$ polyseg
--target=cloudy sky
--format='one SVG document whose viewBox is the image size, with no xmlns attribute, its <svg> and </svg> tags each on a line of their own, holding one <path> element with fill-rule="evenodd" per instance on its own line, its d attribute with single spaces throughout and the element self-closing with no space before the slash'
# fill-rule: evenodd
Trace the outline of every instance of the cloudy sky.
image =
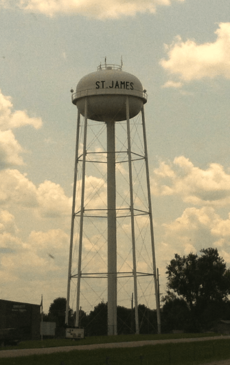
<svg viewBox="0 0 230 365">
<path fill-rule="evenodd" d="M 228 0 L 110 0 L 0 0 L 0 224 L 0 299 L 39 303 L 43 293 L 45 311 L 57 296 L 66 296 L 67 273 L 76 121 L 76 109 L 71 103 L 70 89 L 75 87 L 81 77 L 95 70 L 106 56 L 109 63 L 119 64 L 122 56 L 123 70 L 138 76 L 149 95 L 145 110 L 147 127 L 157 265 L 161 276 L 161 293 L 165 293 L 165 267 L 176 253 L 185 254 L 209 247 L 217 247 L 221 255 L 230 266 L 230 156 L 230 110 L 229 105 L 230 61 L 230 21 Z"/>
</svg>

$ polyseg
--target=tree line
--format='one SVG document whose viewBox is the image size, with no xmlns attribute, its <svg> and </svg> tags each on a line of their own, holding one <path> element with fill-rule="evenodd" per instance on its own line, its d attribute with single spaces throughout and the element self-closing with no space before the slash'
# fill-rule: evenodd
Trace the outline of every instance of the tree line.
<svg viewBox="0 0 230 365">
<path fill-rule="evenodd" d="M 230 303 L 229 299 L 230 289 L 230 271 L 227 267 L 223 258 L 219 256 L 218 250 L 213 248 L 202 249 L 199 254 L 195 254 L 191 253 L 186 256 L 175 255 L 166 268 L 167 282 L 167 288 L 166 295 L 162 297 L 161 306 L 161 322 L 162 332 L 166 333 L 176 330 L 181 330 L 187 332 L 197 332 L 213 330 L 215 324 L 219 319 L 226 320 L 230 320 Z M 81 309 L 79 318 L 81 327 L 85 328 L 85 334 L 89 336 L 102 335 L 107 335 L 107 303 L 101 302 L 88 314 Z M 157 333 L 157 318 L 156 311 L 148 308 L 141 303 L 138 307 L 139 319 L 140 333 L 145 334 Z M 134 309 L 117 306 L 117 320 L 118 334 L 130 334 L 135 332 L 135 322 Z M 66 298 L 57 298 L 51 303 L 48 314 L 43 316 L 45 321 L 55 321 L 57 326 L 57 332 L 65 326 Z M 69 322 L 70 326 L 74 326 L 75 312 L 69 308 Z"/>
<path fill-rule="evenodd" d="M 79 326 L 85 329 L 85 335 L 90 336 L 103 335 L 107 335 L 107 303 L 101 301 L 88 315 L 82 308 L 79 313 Z M 43 316 L 43 321 L 49 321 L 56 322 L 57 330 L 57 335 L 62 335 L 63 331 L 62 330 L 65 326 L 65 322 L 66 298 L 56 298 L 50 306 L 48 315 Z M 117 324 L 118 334 L 131 334 L 135 332 L 135 316 L 134 309 L 118 306 L 117 309 Z M 140 329 L 140 333 L 157 333 L 157 324 L 156 311 L 148 308 L 144 305 L 139 304 L 138 309 Z M 73 312 L 71 308 L 69 311 L 69 326 L 74 326 L 76 312 Z"/>
</svg>

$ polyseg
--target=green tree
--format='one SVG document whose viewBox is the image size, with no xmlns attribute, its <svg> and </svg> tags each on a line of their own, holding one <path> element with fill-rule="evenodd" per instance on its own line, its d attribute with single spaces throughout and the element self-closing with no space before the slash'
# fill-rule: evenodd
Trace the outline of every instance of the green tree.
<svg viewBox="0 0 230 365">
<path fill-rule="evenodd" d="M 57 325 L 57 327 L 63 327 L 65 326 L 65 322 L 66 302 L 66 298 L 60 297 L 58 298 L 56 298 L 51 304 L 49 308 L 49 310 L 48 317 L 50 321 L 55 321 Z M 71 309 L 69 307 L 69 323 L 72 323 L 73 313 Z"/>
<path fill-rule="evenodd" d="M 107 303 L 102 302 L 95 306 L 93 311 L 91 311 L 87 317 L 87 323 L 85 329 L 86 334 L 90 336 L 102 335 L 106 335 L 107 333 Z"/>
<path fill-rule="evenodd" d="M 132 333 L 132 322 L 134 318 L 135 317 L 132 317 L 131 309 L 121 306 L 117 306 L 117 328 L 118 334 L 128 334 Z"/>
<path fill-rule="evenodd" d="M 170 332 L 173 330 L 183 330 L 191 332 L 190 331 L 190 319 L 191 317 L 189 309 L 187 303 L 182 299 L 178 298 L 175 296 L 172 296 L 165 298 L 165 302 L 162 311 L 161 320 L 162 318 L 162 331 L 165 332 Z"/>
<path fill-rule="evenodd" d="M 140 334 L 158 333 L 157 332 L 157 317 L 156 310 L 152 310 L 143 304 L 139 304 L 138 306 L 139 320 L 139 328 Z"/>
<path fill-rule="evenodd" d="M 167 286 L 169 290 L 168 293 L 169 295 L 172 289 L 177 295 L 185 300 L 189 305 L 192 308 L 202 303 L 206 305 L 211 301 L 216 301 L 220 302 L 226 300 L 230 292 L 230 273 L 229 269 L 226 269 L 226 264 L 223 259 L 219 255 L 217 249 L 210 248 L 206 249 L 202 249 L 200 257 L 196 254 L 191 253 L 187 256 L 182 257 L 176 253 L 174 258 L 167 267 L 167 271 L 166 272 L 168 281 Z"/>
<path fill-rule="evenodd" d="M 200 251 L 201 255 L 191 253 L 186 256 L 181 256 L 175 253 L 175 258 L 171 260 L 166 272 L 168 281 L 167 284 L 168 291 L 165 300 L 170 302 L 170 296 L 172 301 L 176 299 L 171 297 L 176 294 L 176 298 L 183 299 L 191 312 L 193 323 L 198 323 L 202 326 L 207 325 L 202 317 L 202 314 L 206 313 L 205 318 L 214 319 L 220 317 L 223 310 L 223 306 L 227 303 L 230 290 L 230 270 L 226 268 L 226 264 L 223 258 L 219 256 L 218 250 L 213 248 L 207 248 Z"/>
</svg>

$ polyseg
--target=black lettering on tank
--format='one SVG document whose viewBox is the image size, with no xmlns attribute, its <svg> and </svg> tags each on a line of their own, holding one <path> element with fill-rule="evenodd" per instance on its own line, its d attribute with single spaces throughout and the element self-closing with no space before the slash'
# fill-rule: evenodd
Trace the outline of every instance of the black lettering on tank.
<svg viewBox="0 0 230 365">
<path fill-rule="evenodd" d="M 101 81 L 96 81 L 96 89 L 99 89 L 100 88 L 100 84 L 99 86 L 100 82 Z"/>
<path fill-rule="evenodd" d="M 105 81 L 101 81 L 102 86 L 103 90 L 104 88 Z"/>
<path fill-rule="evenodd" d="M 115 86 L 115 88 L 119 88 L 119 83 L 120 82 L 116 81 Z"/>
<path fill-rule="evenodd" d="M 122 82 L 120 82 L 120 86 L 121 90 L 123 87 L 125 90 L 125 82 L 120 81 Z"/>
<path fill-rule="evenodd" d="M 129 82 L 126 82 L 126 89 L 129 90 Z"/>
<path fill-rule="evenodd" d="M 134 89 L 133 84 L 133 82 L 131 82 L 130 85 L 130 89 L 133 90 Z"/>
<path fill-rule="evenodd" d="M 109 88 L 113 88 L 114 86 L 114 81 L 112 81 L 112 83 L 109 87 Z"/>
</svg>

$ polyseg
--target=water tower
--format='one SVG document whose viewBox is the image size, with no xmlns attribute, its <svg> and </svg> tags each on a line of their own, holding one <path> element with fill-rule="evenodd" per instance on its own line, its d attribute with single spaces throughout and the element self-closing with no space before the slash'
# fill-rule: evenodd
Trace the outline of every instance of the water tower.
<svg viewBox="0 0 230 365">
<path fill-rule="evenodd" d="M 81 284 L 82 280 L 94 281 L 88 292 L 97 295 L 97 288 L 102 282 L 106 282 L 107 320 L 108 335 L 117 335 L 117 310 L 118 280 L 124 280 L 120 287 L 126 292 L 134 293 L 135 333 L 139 334 L 138 301 L 138 280 L 151 277 L 155 293 L 158 328 L 160 333 L 159 288 L 156 268 L 148 160 L 144 110 L 144 105 L 147 101 L 146 93 L 137 77 L 122 70 L 122 66 L 112 65 L 106 63 L 98 67 L 96 71 L 89 74 L 81 79 L 72 95 L 72 102 L 78 109 L 76 140 L 75 170 L 74 175 L 72 215 L 67 293 L 67 309 L 72 305 L 71 298 L 71 288 L 75 288 L 76 308 L 76 316 L 75 327 L 80 326 L 80 298 L 86 298 Z M 94 136 L 102 135 L 103 127 L 105 132 L 104 147 L 99 146 L 92 148 L 87 144 L 89 135 L 89 121 L 92 121 Z M 140 139 L 143 146 L 143 152 L 135 152 L 135 139 L 132 133 L 133 120 L 139 115 L 141 134 Z M 137 247 L 136 226 L 136 221 L 139 216 L 143 220 L 137 225 L 140 232 L 139 236 L 143 236 L 143 225 L 148 226 L 149 232 L 142 237 L 144 242 Z M 134 178 L 134 164 L 138 161 L 143 164 L 142 172 L 135 166 L 139 179 Z M 103 178 L 99 178 L 97 174 L 100 168 L 92 169 L 94 163 L 103 166 L 102 170 L 105 174 Z M 131 286 L 125 288 L 123 283 L 125 279 L 133 281 Z M 94 197 L 85 199 L 88 193 L 92 194 L 94 189 L 98 190 Z M 137 198 L 136 189 L 142 192 L 142 197 Z M 146 199 L 146 207 L 140 208 L 141 204 Z M 68 309 L 66 311 L 66 323 L 68 324 Z M 124 181 L 122 182 L 120 172 L 123 172 Z M 124 141 L 119 143 L 116 138 L 119 133 L 118 139 Z M 104 205 L 98 202 L 104 199 Z M 125 234 L 119 233 L 121 228 Z M 102 266 L 106 260 L 106 268 Z M 95 229 L 100 230 L 96 235 Z M 88 264 L 83 266 L 86 259 Z M 137 258 L 137 251 L 141 259 Z M 128 184 L 125 189 L 125 180 Z M 122 225 L 119 219 L 123 219 Z M 149 292 L 144 288 L 143 292 Z M 119 126 L 123 129 L 118 131 Z M 128 259 L 129 254 L 132 259 Z"/>
</svg>

